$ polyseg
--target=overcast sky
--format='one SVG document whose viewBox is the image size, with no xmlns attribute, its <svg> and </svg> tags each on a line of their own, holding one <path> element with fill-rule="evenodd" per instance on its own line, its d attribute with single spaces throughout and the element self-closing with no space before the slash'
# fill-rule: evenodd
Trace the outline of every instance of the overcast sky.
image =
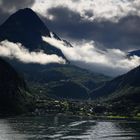
<svg viewBox="0 0 140 140">
<path fill-rule="evenodd" d="M 53 30 L 63 37 L 72 40 L 79 40 L 83 39 L 88 40 L 93 40 L 109 48 L 119 48 L 125 50 L 131 50 L 140 48 L 140 27 L 139 29 L 140 21 L 140 0 L 36 0 L 36 3 L 32 6 L 34 10 L 41 14 L 44 18 L 45 23 Z"/>
<path fill-rule="evenodd" d="M 124 54 L 129 51 L 133 50 L 140 49 L 140 7 L 140 0 L 0 0 L 0 25 L 6 20 L 9 15 L 13 13 L 19 9 L 28 7 L 33 9 L 40 17 L 51 31 L 53 31 L 58 34 L 58 36 L 69 41 L 72 45 L 79 44 L 83 47 L 85 45 L 80 43 L 82 42 L 87 43 L 88 41 L 91 46 L 90 42 L 94 42 L 93 47 L 104 50 L 108 50 L 112 49 L 111 52 L 114 52 L 114 49 L 118 49 L 117 52 L 119 51 Z M 133 68 L 128 66 L 129 68 L 122 71 L 120 67 L 117 74 L 121 74 Z M 109 54 L 105 52 L 107 59 L 111 59 Z M 95 64 L 87 63 L 93 68 L 95 68 Z M 114 58 L 117 60 L 115 56 L 111 62 L 111 63 L 115 63 Z M 138 66 L 139 62 L 138 59 L 135 59 Z M 131 64 L 132 67 L 137 66 L 132 64 Z M 106 72 L 106 69 L 102 70 Z M 107 72 L 111 69 L 107 69 Z M 89 53 L 92 55 L 94 53 Z M 79 61 L 80 65 L 82 63 Z"/>
<path fill-rule="evenodd" d="M 91 41 L 92 39 L 105 47 L 112 48 L 119 48 L 123 50 L 129 50 L 140 49 L 140 38 L 139 40 L 140 32 L 140 27 L 139 29 L 140 21 L 140 0 L 0 0 L 0 24 L 11 14 L 17 10 L 22 8 L 29 7 L 36 11 L 44 21 L 49 28 L 55 32 L 61 37 L 65 38 L 69 41 L 73 40 L 78 41 L 82 39 Z"/>
</svg>

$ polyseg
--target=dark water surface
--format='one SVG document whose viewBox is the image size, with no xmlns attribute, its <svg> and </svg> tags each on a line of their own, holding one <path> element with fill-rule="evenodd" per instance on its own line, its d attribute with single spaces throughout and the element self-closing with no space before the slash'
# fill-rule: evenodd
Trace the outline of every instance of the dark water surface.
<svg viewBox="0 0 140 140">
<path fill-rule="evenodd" d="M 0 140 L 53 140 L 140 140 L 140 122 L 138 121 L 129 121 L 125 120 L 109 121 L 100 120 L 84 119 L 76 117 L 64 116 L 54 116 L 50 115 L 52 116 L 40 117 L 21 117 L 5 119 L 0 119 Z"/>
</svg>

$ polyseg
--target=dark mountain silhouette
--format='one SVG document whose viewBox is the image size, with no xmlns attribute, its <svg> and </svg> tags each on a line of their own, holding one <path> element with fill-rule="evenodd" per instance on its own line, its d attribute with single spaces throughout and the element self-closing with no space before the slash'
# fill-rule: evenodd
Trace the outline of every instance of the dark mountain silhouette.
<svg viewBox="0 0 140 140">
<path fill-rule="evenodd" d="M 7 62 L 0 58 L 0 113 L 8 114 L 21 113 L 27 109 L 26 106 L 28 103 L 28 99 L 29 101 L 28 95 L 27 97 L 28 90 L 24 81 L 15 70 L 15 69 L 10 66 Z"/>
<path fill-rule="evenodd" d="M 62 52 L 58 49 L 46 43 L 42 40 L 42 36 L 46 36 L 50 37 L 50 32 L 49 30 L 46 26 L 40 19 L 35 12 L 28 8 L 24 9 L 22 9 L 18 11 L 9 17 L 0 27 L 0 41 L 2 41 L 6 39 L 12 42 L 16 43 L 18 42 L 25 46 L 25 47 L 31 51 L 45 50 L 44 51 L 45 53 L 50 54 L 57 54 L 57 55 L 62 57 L 65 58 Z M 59 39 L 56 34 L 57 39 Z"/>
</svg>

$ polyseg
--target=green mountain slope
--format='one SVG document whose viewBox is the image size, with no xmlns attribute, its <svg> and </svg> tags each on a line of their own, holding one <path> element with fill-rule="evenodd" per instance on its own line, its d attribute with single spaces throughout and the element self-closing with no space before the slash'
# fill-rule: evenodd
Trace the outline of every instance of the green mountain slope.
<svg viewBox="0 0 140 140">
<path fill-rule="evenodd" d="M 27 82 L 30 86 L 33 91 L 33 93 L 36 93 L 42 97 L 43 96 L 48 97 L 46 96 L 67 98 L 80 99 L 85 99 L 89 98 L 89 94 L 88 94 L 91 90 L 100 86 L 105 82 L 103 81 L 109 80 L 110 78 L 106 76 L 100 74 L 89 72 L 89 71 L 69 64 L 65 65 L 53 64 L 46 65 L 28 64 L 19 63 L 18 61 L 16 64 L 14 60 L 12 64 L 12 65 L 18 69 L 17 70 L 21 73 L 23 74 Z M 66 86 L 70 88 L 72 90 L 68 91 L 66 87 Z M 18 67 L 17 67 L 17 63 L 18 63 Z M 71 91 L 71 96 L 70 94 Z M 72 94 L 75 93 L 77 94 Z"/>
<path fill-rule="evenodd" d="M 136 68 L 127 73 L 112 80 L 108 82 L 107 82 L 101 87 L 97 89 L 92 91 L 90 95 L 91 95 L 92 99 L 101 99 L 100 102 L 102 103 L 106 102 L 108 105 L 105 107 L 109 106 L 111 112 L 114 112 L 118 114 L 133 115 L 133 116 L 138 114 L 140 111 L 140 66 Z"/>
<path fill-rule="evenodd" d="M 140 85 L 140 67 L 138 67 L 125 74 L 114 79 L 110 81 L 105 83 L 101 88 L 94 90 L 93 91 L 91 94 L 91 95 L 93 99 L 103 97 L 109 97 L 107 96 L 111 97 L 116 98 L 114 97 L 125 95 L 132 93 L 138 92 L 140 88 L 139 89 Z"/>
<path fill-rule="evenodd" d="M 51 95 L 59 97 L 69 97 L 75 99 L 80 98 L 89 97 L 88 92 L 103 83 L 103 81 L 108 80 L 108 77 L 99 74 L 95 74 L 77 67 L 70 65 L 72 64 L 63 65 L 53 64 L 47 65 L 31 64 L 27 64 L 21 63 L 15 60 L 7 59 L 8 62 L 17 70 L 22 74 L 24 74 L 25 79 L 28 83 L 30 88 L 34 91 L 33 93 L 44 97 L 51 94 Z M 42 41 L 42 36 L 46 36 L 50 37 L 50 33 L 51 33 L 44 23 L 42 22 L 35 12 L 30 9 L 26 8 L 18 11 L 9 17 L 5 23 L 0 26 L 0 41 L 5 40 L 9 40 L 9 41 L 22 43 L 29 51 L 37 51 L 41 49 L 42 50 L 46 53 L 49 54 L 56 54 L 66 59 L 62 52 L 58 49 Z M 70 88 L 71 90 L 71 94 L 66 92 L 68 91 L 66 87 Z M 58 39 L 58 40 L 62 40 L 57 36 L 54 32 L 54 37 Z M 66 41 L 64 41 L 65 43 L 69 45 L 69 47 L 72 47 L 70 43 Z M 72 93 L 74 93 L 77 92 L 77 95 Z M 70 96 L 66 96 L 67 93 Z"/>
</svg>

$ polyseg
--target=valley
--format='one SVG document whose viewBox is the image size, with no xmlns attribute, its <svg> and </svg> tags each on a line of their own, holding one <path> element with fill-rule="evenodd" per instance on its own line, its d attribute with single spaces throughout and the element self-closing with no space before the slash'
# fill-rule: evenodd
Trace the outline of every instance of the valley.
<svg viewBox="0 0 140 140">
<path fill-rule="evenodd" d="M 52 37 L 63 43 L 68 47 L 72 48 L 73 46 L 68 42 L 58 37 L 55 33 L 50 31 L 37 15 L 35 12 L 28 8 L 26 8 L 18 11 L 9 17 L 0 27 L 0 40 L 2 41 L 6 40 L 15 43 L 18 47 L 18 43 L 21 43 L 25 48 L 23 53 L 27 53 L 33 59 L 33 55 L 40 53 L 44 53 L 51 56 L 55 54 L 63 59 L 67 63 L 63 64 L 56 63 L 40 64 L 41 57 L 37 63 L 33 62 L 21 62 L 26 58 L 18 59 L 20 56 L 16 55 L 13 50 L 11 56 L 2 56 L 4 63 L 9 63 L 9 67 L 4 69 L 10 69 L 11 66 L 14 69 L 10 76 L 17 72 L 14 80 L 9 83 L 5 83 L 6 89 L 10 88 L 15 87 L 13 92 L 4 91 L 1 85 L 1 99 L 10 102 L 7 104 L 2 104 L 2 110 L 7 106 L 12 113 L 12 109 L 20 108 L 21 112 L 13 112 L 13 114 L 23 113 L 23 114 L 38 115 L 43 115 L 51 113 L 62 113 L 71 115 L 99 117 L 102 116 L 117 116 L 134 117 L 139 117 L 140 110 L 140 106 L 139 102 L 140 98 L 140 76 L 140 67 L 135 68 L 129 72 L 115 78 L 104 75 L 97 72 L 90 71 L 71 64 L 71 63 L 66 57 L 61 50 L 52 45 L 48 44 L 42 40 L 42 36 Z M 10 109 L 10 105 L 14 103 L 14 107 Z M 3 78 L 8 76 L 0 78 L 2 84 Z M 5 94 L 9 93 L 5 98 Z M 15 59 L 12 55 L 16 56 Z M 4 70 L 1 72 L 5 72 Z M 17 80 L 16 75 L 18 78 Z"/>
<path fill-rule="evenodd" d="M 140 140 L 140 27 L 140 0 L 47 0 L 0 0 L 0 140 Z"/>
</svg>

